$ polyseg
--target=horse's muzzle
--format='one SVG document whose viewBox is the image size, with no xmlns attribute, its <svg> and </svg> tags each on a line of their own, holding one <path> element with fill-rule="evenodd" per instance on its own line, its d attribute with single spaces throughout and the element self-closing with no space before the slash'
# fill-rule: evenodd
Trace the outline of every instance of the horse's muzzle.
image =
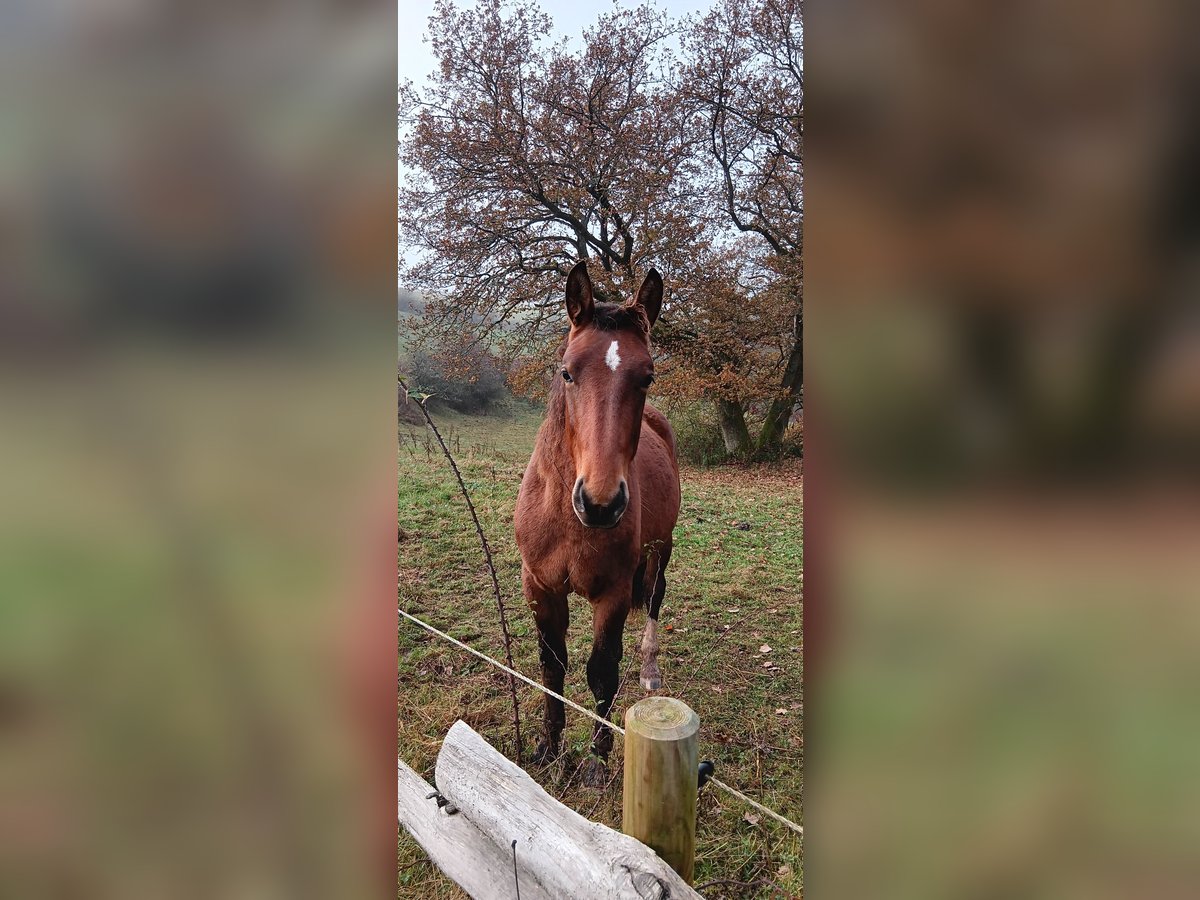
<svg viewBox="0 0 1200 900">
<path fill-rule="evenodd" d="M 572 497 L 574 511 L 583 525 L 592 528 L 613 528 L 619 523 L 628 505 L 628 491 L 626 483 L 622 478 L 616 495 L 608 504 L 597 504 L 592 502 L 585 489 L 582 478 L 577 478 Z"/>
</svg>

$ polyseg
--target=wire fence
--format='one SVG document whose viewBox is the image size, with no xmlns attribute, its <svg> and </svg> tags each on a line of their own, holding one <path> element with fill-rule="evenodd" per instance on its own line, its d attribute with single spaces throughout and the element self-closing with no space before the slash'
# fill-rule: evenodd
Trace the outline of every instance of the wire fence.
<svg viewBox="0 0 1200 900">
<path fill-rule="evenodd" d="M 501 670 L 530 686 L 560 701 L 585 716 L 623 736 L 626 730 L 613 722 L 598 715 L 592 711 L 535 681 L 522 673 L 502 663 L 490 656 L 472 647 L 403 610 L 398 610 L 399 615 L 421 628 Z M 803 836 L 803 828 L 799 825 L 713 776 L 709 776 L 708 782 Z"/>
</svg>

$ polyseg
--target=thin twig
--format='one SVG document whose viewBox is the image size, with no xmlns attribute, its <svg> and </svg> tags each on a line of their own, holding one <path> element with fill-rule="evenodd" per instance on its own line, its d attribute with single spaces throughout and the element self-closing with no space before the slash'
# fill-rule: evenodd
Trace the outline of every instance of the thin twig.
<svg viewBox="0 0 1200 900">
<path fill-rule="evenodd" d="M 472 501 L 458 467 L 423 402 L 418 401 L 417 405 L 420 409 L 429 427 L 435 436 L 457 480 L 474 524 L 486 561 L 491 578 L 495 600 L 497 605 L 504 643 L 506 661 L 510 669 L 514 668 L 506 611 L 501 595 L 498 578 L 489 545 Z M 516 748 L 516 763 L 523 764 L 519 709 L 515 680 L 510 672 L 509 683 L 513 712 L 513 720 Z M 406 403 L 409 396 L 409 389 L 403 379 L 397 374 L 397 380 L 405 393 Z"/>
</svg>

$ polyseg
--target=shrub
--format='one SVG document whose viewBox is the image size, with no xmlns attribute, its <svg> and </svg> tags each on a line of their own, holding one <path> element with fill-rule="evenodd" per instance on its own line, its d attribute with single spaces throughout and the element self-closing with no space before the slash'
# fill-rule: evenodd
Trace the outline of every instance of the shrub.
<svg viewBox="0 0 1200 900">
<path fill-rule="evenodd" d="M 786 429 L 778 445 L 755 450 L 751 455 L 751 459 L 755 461 L 776 461 L 794 457 L 803 458 L 804 432 L 802 414 L 797 414 Z"/>
<path fill-rule="evenodd" d="M 440 402 L 458 411 L 471 414 L 483 414 L 491 411 L 509 397 L 504 377 L 490 353 L 479 351 L 456 356 L 452 365 L 442 358 L 423 351 L 416 351 L 413 355 L 410 367 L 412 378 L 410 385 L 413 389 L 435 396 L 435 402 Z"/>
<path fill-rule="evenodd" d="M 729 462 L 766 462 L 803 456 L 803 415 L 796 415 L 785 432 L 779 445 L 763 449 L 755 449 L 746 454 L 731 454 L 726 450 L 713 404 L 707 401 L 668 401 L 663 407 L 676 435 L 677 455 L 680 461 L 699 466 L 711 466 Z M 761 421 L 748 413 L 747 422 L 752 438 L 758 437 Z"/>
<path fill-rule="evenodd" d="M 675 433 L 677 457 L 680 461 L 700 466 L 714 465 L 725 461 L 728 457 L 712 403 L 702 402 L 679 402 L 669 404 L 665 412 Z"/>
</svg>

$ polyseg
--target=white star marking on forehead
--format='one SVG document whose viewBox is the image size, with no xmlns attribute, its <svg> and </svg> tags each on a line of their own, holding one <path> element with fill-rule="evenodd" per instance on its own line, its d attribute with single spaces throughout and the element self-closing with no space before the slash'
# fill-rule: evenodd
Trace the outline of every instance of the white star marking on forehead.
<svg viewBox="0 0 1200 900">
<path fill-rule="evenodd" d="M 618 350 L 619 346 L 617 340 L 613 340 L 607 352 L 605 360 L 609 368 L 615 372 L 620 364 L 621 360 Z"/>
</svg>

